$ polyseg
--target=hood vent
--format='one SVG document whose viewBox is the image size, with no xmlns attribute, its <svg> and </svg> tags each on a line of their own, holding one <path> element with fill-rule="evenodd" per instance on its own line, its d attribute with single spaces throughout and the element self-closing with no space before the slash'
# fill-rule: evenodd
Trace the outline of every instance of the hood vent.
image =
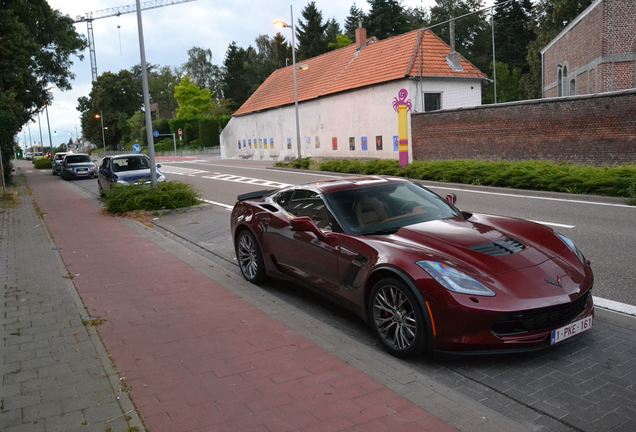
<svg viewBox="0 0 636 432">
<path fill-rule="evenodd" d="M 487 255 L 492 256 L 497 256 L 510 255 L 521 251 L 525 249 L 524 245 L 513 239 L 509 238 L 504 238 L 506 239 L 499 240 L 489 244 L 479 245 L 471 247 L 471 250 Z"/>
</svg>

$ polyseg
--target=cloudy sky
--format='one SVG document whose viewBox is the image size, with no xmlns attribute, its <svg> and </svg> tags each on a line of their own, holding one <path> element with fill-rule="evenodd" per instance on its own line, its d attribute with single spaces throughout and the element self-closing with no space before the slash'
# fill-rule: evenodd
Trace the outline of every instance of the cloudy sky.
<svg viewBox="0 0 636 432">
<path fill-rule="evenodd" d="M 260 34 L 274 35 L 277 30 L 272 24 L 272 20 L 279 17 L 289 21 L 290 0 L 198 0 L 142 12 L 147 62 L 160 65 L 179 66 L 186 61 L 187 50 L 193 46 L 212 49 L 214 63 L 221 65 L 228 45 L 233 40 L 240 46 L 247 47 Z M 93 21 L 98 74 L 107 71 L 117 72 L 140 62 L 136 14 L 130 14 Z M 53 89 L 54 101 L 48 109 L 54 146 L 82 134 L 76 108 L 78 97 L 88 95 L 91 88 L 91 76 L 89 56 L 86 50 L 83 62 L 76 58 L 72 69 L 75 76 L 72 91 L 63 92 Z M 135 0 L 48 0 L 52 7 L 74 18 L 92 11 L 132 4 Z M 317 0 L 317 4 L 325 19 L 333 17 L 342 25 L 354 0 Z M 421 5 L 429 8 L 435 0 L 403 0 L 404 6 L 413 7 Z M 30 125 L 32 142 L 40 141 L 37 119 Z M 296 19 L 307 1 L 291 1 Z M 48 133 L 46 127 L 46 117 L 41 115 L 43 143 L 48 146 Z M 79 33 L 86 35 L 86 23 L 77 23 L 76 28 Z M 357 0 L 356 4 L 367 11 L 368 7 L 366 0 Z M 29 135 L 26 127 L 18 138 L 22 141 L 24 136 L 29 144 Z M 484 4 L 491 4 L 493 0 L 486 0 Z M 290 37 L 288 29 L 285 36 Z"/>
</svg>

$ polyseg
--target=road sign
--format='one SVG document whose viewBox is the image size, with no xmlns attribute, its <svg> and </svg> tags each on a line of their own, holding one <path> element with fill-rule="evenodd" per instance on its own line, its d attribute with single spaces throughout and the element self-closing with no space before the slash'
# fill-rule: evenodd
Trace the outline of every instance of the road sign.
<svg viewBox="0 0 636 432">
<path fill-rule="evenodd" d="M 154 130 L 153 132 L 153 136 L 154 138 L 158 138 L 160 136 L 160 132 L 158 130 Z"/>
<path fill-rule="evenodd" d="M 180 141 L 182 140 L 183 136 L 183 132 L 182 128 L 179 128 L 178 131 L 178 136 Z"/>
<path fill-rule="evenodd" d="M 141 145 L 137 143 L 135 143 L 134 145 L 133 143 L 132 149 L 134 153 L 140 153 L 141 151 Z"/>
</svg>

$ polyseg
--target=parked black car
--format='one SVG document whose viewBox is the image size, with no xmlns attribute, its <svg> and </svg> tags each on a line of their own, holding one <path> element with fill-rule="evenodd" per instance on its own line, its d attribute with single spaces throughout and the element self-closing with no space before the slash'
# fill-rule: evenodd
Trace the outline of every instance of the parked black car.
<svg viewBox="0 0 636 432">
<path fill-rule="evenodd" d="M 67 154 L 64 158 L 62 165 L 61 177 L 66 180 L 82 178 L 97 178 L 97 167 L 94 160 L 92 160 L 88 154 Z"/>
</svg>

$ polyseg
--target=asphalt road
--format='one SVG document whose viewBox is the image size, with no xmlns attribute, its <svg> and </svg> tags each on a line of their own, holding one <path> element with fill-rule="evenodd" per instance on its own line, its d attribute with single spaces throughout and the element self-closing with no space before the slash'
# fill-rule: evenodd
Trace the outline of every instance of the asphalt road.
<svg viewBox="0 0 636 432">
<path fill-rule="evenodd" d="M 453 192 L 458 196 L 457 206 L 463 210 L 518 217 L 547 223 L 573 239 L 579 247 L 592 262 L 595 275 L 594 296 L 600 297 L 636 306 L 636 270 L 636 207 L 624 205 L 624 200 L 604 197 L 572 195 L 475 186 L 424 182 L 429 187 L 441 195 Z M 279 170 L 271 169 L 271 162 L 234 160 L 224 161 L 214 157 L 202 159 L 161 161 L 161 171 L 170 179 L 191 183 L 200 193 L 204 199 L 230 207 L 236 202 L 236 195 L 256 190 L 281 187 L 287 184 L 303 184 L 334 176 L 325 174 Z M 96 193 L 97 189 L 95 181 L 79 181 L 81 186 Z"/>
</svg>

